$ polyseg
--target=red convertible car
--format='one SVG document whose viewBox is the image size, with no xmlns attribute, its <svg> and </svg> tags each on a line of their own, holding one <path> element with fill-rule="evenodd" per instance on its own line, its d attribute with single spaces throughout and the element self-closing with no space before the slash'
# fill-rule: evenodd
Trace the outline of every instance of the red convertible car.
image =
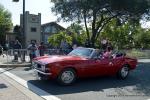
<svg viewBox="0 0 150 100">
<path fill-rule="evenodd" d="M 100 50 L 91 48 L 78 47 L 72 51 L 67 55 L 56 55 L 44 56 L 36 58 L 33 60 L 32 65 L 37 73 L 40 79 L 47 79 L 52 78 L 57 80 L 60 84 L 65 85 L 69 85 L 73 83 L 78 78 L 91 77 L 109 75 L 116 75 L 121 79 L 125 79 L 128 75 L 130 70 L 132 70 L 136 68 L 137 63 L 137 59 L 129 57 L 123 54 L 114 53 L 113 56 L 114 57 L 107 58 L 103 58 L 101 54 Z"/>
</svg>

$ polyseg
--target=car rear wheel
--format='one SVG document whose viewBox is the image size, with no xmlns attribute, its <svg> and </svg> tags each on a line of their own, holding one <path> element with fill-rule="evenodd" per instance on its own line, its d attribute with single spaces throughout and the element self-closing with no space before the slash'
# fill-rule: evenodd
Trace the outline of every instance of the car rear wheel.
<svg viewBox="0 0 150 100">
<path fill-rule="evenodd" d="M 123 67 L 118 71 L 118 75 L 117 75 L 119 79 L 123 79 L 127 78 L 127 77 L 129 73 L 129 67 L 127 65 L 123 65 Z"/>
<path fill-rule="evenodd" d="M 66 68 L 68 69 L 64 69 L 63 72 L 62 70 L 57 79 L 57 80 L 59 84 L 64 85 L 70 85 L 75 82 L 76 78 L 76 74 L 75 70 L 71 68 Z"/>
</svg>

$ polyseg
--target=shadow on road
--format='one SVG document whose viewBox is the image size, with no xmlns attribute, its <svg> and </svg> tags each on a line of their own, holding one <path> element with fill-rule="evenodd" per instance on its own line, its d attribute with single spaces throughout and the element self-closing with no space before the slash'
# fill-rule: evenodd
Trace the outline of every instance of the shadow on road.
<svg viewBox="0 0 150 100">
<path fill-rule="evenodd" d="M 131 72 L 129 76 L 126 80 L 118 80 L 117 78 L 113 77 L 101 77 L 97 78 L 81 79 L 77 81 L 74 85 L 70 86 L 61 86 L 57 84 L 56 83 L 54 80 L 45 81 L 35 80 L 31 80 L 27 82 L 29 82 L 45 91 L 46 91 L 51 94 L 56 95 L 68 94 L 77 93 L 92 91 L 103 91 L 104 89 L 115 88 L 120 88 L 128 86 L 136 86 L 136 90 L 141 92 L 145 94 L 150 96 L 150 63 L 139 63 L 137 69 Z"/>
</svg>

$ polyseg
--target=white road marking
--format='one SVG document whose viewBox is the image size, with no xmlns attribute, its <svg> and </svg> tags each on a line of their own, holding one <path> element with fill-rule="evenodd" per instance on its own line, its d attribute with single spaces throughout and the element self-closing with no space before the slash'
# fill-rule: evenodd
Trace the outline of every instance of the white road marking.
<svg viewBox="0 0 150 100">
<path fill-rule="evenodd" d="M 32 91 L 41 97 L 47 100 L 61 100 L 61 99 L 55 96 L 50 94 L 47 92 L 43 90 L 28 82 L 13 74 L 1 68 L 0 67 L 0 72 L 6 75 L 14 80 L 25 87 Z"/>
<path fill-rule="evenodd" d="M 146 99 L 149 100 L 150 100 L 150 99 Z"/>
</svg>

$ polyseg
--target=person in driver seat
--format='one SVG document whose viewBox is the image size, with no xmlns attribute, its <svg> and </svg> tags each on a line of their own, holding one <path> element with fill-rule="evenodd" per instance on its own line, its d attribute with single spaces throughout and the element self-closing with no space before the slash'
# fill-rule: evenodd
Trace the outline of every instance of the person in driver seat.
<svg viewBox="0 0 150 100">
<path fill-rule="evenodd" d="M 103 58 L 110 58 L 112 53 L 112 50 L 110 46 L 109 45 L 106 49 L 106 50 L 103 54 Z"/>
</svg>

